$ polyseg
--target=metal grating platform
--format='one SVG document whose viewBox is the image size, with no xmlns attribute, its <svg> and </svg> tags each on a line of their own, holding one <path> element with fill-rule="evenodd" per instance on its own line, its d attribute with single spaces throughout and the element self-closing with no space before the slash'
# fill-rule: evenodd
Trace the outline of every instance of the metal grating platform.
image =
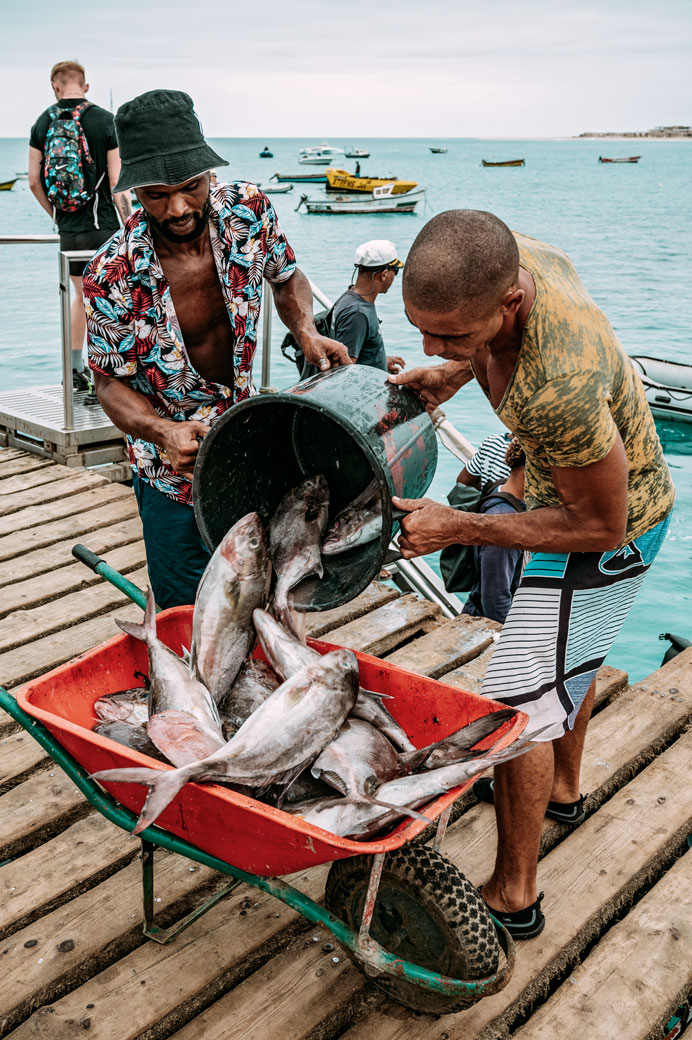
<svg viewBox="0 0 692 1040">
<path fill-rule="evenodd" d="M 85 405 L 86 392 L 73 392 L 74 423 L 71 429 L 65 428 L 62 385 L 21 389 L 0 393 L 0 443 L 17 447 L 71 466 L 85 466 L 124 462 L 126 458 L 123 434 L 111 422 L 99 405 Z"/>
</svg>

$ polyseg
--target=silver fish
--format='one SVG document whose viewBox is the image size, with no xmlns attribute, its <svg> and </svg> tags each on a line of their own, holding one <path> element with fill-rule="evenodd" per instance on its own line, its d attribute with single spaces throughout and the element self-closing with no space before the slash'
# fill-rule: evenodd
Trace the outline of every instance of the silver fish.
<svg viewBox="0 0 692 1040">
<path fill-rule="evenodd" d="M 130 768 L 101 771 L 92 775 L 97 779 L 108 782 L 134 782 L 146 784 L 149 790 L 134 833 L 139 833 L 155 821 L 186 782 L 193 781 L 225 781 L 264 789 L 274 783 L 289 782 L 305 768 L 338 733 L 355 700 L 358 684 L 358 665 L 351 651 L 339 649 L 328 653 L 281 685 L 250 717 L 232 738 L 218 751 L 205 759 L 174 770 L 157 770 Z"/>
<path fill-rule="evenodd" d="M 408 737 L 404 730 L 385 707 L 382 702 L 370 696 L 359 696 L 352 713 L 354 717 L 370 723 L 378 729 L 400 750 L 405 752 L 416 750 L 415 746 Z"/>
<path fill-rule="evenodd" d="M 148 709 L 150 718 L 168 710 L 181 711 L 193 716 L 211 735 L 221 739 L 221 722 L 216 704 L 205 686 L 190 674 L 189 670 L 180 658 L 157 637 L 155 604 L 151 589 L 148 594 L 144 625 L 116 619 L 116 623 L 123 631 L 147 644 L 149 661 L 150 683 Z M 150 733 L 150 737 L 166 757 L 170 757 L 166 744 L 157 743 L 157 739 Z"/>
<path fill-rule="evenodd" d="M 433 799 L 497 764 L 519 756 L 537 746 L 533 740 L 518 740 L 501 752 L 472 757 L 441 768 L 392 780 L 378 788 L 377 796 L 391 805 L 401 806 L 396 809 L 386 809 L 382 805 L 344 800 L 322 799 L 286 810 L 301 817 L 305 821 L 339 836 L 346 836 L 359 840 L 365 839 L 400 820 L 406 809 L 420 809 Z"/>
<path fill-rule="evenodd" d="M 339 513 L 327 530 L 322 546 L 322 555 L 337 555 L 357 546 L 379 539 L 382 529 L 382 505 L 380 493 L 374 481 L 352 503 Z"/>
<path fill-rule="evenodd" d="M 272 517 L 269 536 L 271 556 L 276 576 L 273 610 L 283 624 L 295 631 L 291 615 L 293 607 L 289 599 L 290 591 L 306 578 L 315 575 L 322 577 L 324 572 L 321 557 L 321 544 L 328 516 L 329 490 L 325 479 L 321 474 L 307 478 L 284 496 Z"/>
<path fill-rule="evenodd" d="M 100 697 L 94 704 L 94 712 L 98 718 L 104 721 L 121 722 L 145 725 L 149 716 L 148 704 L 149 700 L 149 692 L 144 686 Z"/>
<path fill-rule="evenodd" d="M 265 611 L 258 610 L 253 613 L 253 622 L 262 648 L 272 668 L 284 680 L 320 657 L 319 653 L 312 648 L 302 644 L 286 631 L 278 621 Z M 415 745 L 410 741 L 402 728 L 383 706 L 379 695 L 359 687 L 357 699 L 352 714 L 378 728 L 402 751 L 415 751 Z"/>
<path fill-rule="evenodd" d="M 343 795 L 356 800 L 372 801 L 373 794 L 381 784 L 397 775 L 398 765 L 398 755 L 392 744 L 379 730 L 362 720 L 352 718 L 346 720 L 337 738 L 328 745 L 313 763 L 311 773 L 317 779 L 323 779 Z"/>
<path fill-rule="evenodd" d="M 256 641 L 251 619 L 253 610 L 263 605 L 267 596 L 271 572 L 268 546 L 264 529 L 257 513 L 249 513 L 236 523 L 226 534 L 211 557 L 200 582 L 194 606 L 191 663 L 199 679 L 206 685 L 217 704 L 226 695 Z"/>
<path fill-rule="evenodd" d="M 230 690 L 219 705 L 219 711 L 223 721 L 229 723 L 237 730 L 249 717 L 279 686 L 280 682 L 268 664 L 261 660 L 250 658 L 241 668 Z"/>
<path fill-rule="evenodd" d="M 165 761 L 164 757 L 148 736 L 144 725 L 120 720 L 105 720 L 98 723 L 94 728 L 94 732 L 115 741 L 120 744 L 160 761 Z"/>
</svg>

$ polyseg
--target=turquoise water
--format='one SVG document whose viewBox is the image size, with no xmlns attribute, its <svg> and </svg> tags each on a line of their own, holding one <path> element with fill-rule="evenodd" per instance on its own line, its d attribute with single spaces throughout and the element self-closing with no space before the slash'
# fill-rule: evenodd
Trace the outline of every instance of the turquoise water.
<svg viewBox="0 0 692 1040">
<path fill-rule="evenodd" d="M 692 143 L 660 141 L 536 140 L 362 140 L 352 143 L 371 148 L 372 158 L 361 161 L 361 173 L 416 179 L 427 189 L 425 207 L 410 215 L 316 216 L 293 212 L 302 192 L 320 193 L 320 186 L 295 187 L 290 194 L 273 196 L 273 202 L 302 269 L 332 298 L 349 283 L 355 246 L 370 238 L 392 238 L 402 257 L 428 217 L 447 208 L 466 207 L 492 210 L 515 229 L 555 244 L 569 253 L 592 296 L 607 314 L 627 352 L 689 362 L 692 301 L 690 262 L 692 255 Z M 633 679 L 645 676 L 658 666 L 664 647 L 656 637 L 666 630 L 692 639 L 692 424 L 658 424 L 677 490 L 677 506 L 668 538 L 607 661 L 628 671 Z M 59 319 L 56 246 L 0 247 L 0 388 L 56 383 L 60 377 Z M 222 176 L 265 182 L 274 171 L 297 172 L 297 149 L 317 140 L 212 140 L 212 145 L 232 163 Z M 403 316 L 399 281 L 377 304 L 388 351 L 404 355 L 410 367 L 423 360 L 419 337 Z M 50 221 L 31 197 L 26 180 L 17 182 L 12 192 L 0 192 L 0 233 L 50 233 Z M 479 389 L 472 383 L 445 407 L 451 420 L 474 444 L 501 428 Z M 0 181 L 26 169 L 26 142 L 0 139 Z M 276 318 L 273 328 L 272 384 L 283 388 L 293 383 L 294 369 L 277 350 L 283 329 Z M 459 468 L 458 462 L 443 451 L 431 494 L 442 501 Z M 637 152 L 643 156 L 638 165 L 605 165 L 597 163 L 598 155 L 628 155 Z M 527 161 L 523 168 L 481 168 L 481 158 L 501 160 L 522 157 Z M 257 153 L 267 143 L 275 158 L 260 160 Z M 430 143 L 448 147 L 447 155 L 431 155 Z M 335 139 L 329 143 L 345 148 L 353 142 Z M 343 167 L 353 170 L 354 160 L 343 160 Z"/>
</svg>

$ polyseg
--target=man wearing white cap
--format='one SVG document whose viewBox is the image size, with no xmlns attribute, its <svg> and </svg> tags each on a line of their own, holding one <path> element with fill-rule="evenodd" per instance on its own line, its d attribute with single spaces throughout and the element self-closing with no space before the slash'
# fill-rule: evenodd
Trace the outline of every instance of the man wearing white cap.
<svg viewBox="0 0 692 1040">
<path fill-rule="evenodd" d="M 340 343 L 345 345 L 350 356 L 355 362 L 395 373 L 405 366 L 404 359 L 398 356 L 387 356 L 374 301 L 378 295 L 388 292 L 403 264 L 397 257 L 395 245 L 389 240 L 372 240 L 360 245 L 355 252 L 354 262 L 357 273 L 355 281 L 334 305 L 331 324 L 331 335 Z"/>
</svg>

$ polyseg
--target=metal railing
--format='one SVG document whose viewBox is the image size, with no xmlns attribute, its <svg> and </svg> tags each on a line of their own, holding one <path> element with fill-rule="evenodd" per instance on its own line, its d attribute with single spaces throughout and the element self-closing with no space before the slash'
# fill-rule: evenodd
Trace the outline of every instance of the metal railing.
<svg viewBox="0 0 692 1040">
<path fill-rule="evenodd" d="M 74 412 L 72 392 L 72 347 L 69 261 L 88 261 L 94 255 L 94 250 L 80 251 L 67 251 L 59 250 L 59 283 L 61 322 L 62 393 L 63 397 L 63 411 L 64 431 L 74 431 Z M 0 235 L 0 245 L 18 245 L 59 244 L 60 240 L 58 234 L 43 234 L 41 235 Z"/>
</svg>

